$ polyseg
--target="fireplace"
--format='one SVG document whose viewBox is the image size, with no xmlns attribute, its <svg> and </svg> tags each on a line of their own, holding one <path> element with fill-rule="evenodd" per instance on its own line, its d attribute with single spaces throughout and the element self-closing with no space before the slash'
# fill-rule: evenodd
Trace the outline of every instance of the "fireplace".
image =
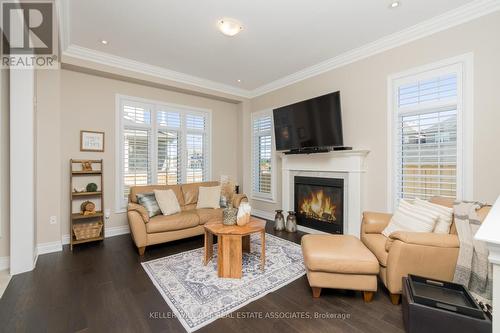
<svg viewBox="0 0 500 333">
<path fill-rule="evenodd" d="M 294 204 L 298 224 L 310 228 L 336 234 L 343 234 L 344 200 L 344 180 L 336 178 L 327 178 L 294 176 L 294 191 L 295 195 Z"/>
</svg>

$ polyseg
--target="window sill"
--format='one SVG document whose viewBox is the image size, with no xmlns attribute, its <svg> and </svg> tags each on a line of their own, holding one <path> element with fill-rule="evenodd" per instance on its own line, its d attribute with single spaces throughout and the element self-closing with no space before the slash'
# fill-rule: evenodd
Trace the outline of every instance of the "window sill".
<svg viewBox="0 0 500 333">
<path fill-rule="evenodd" d="M 253 200 L 269 203 L 275 204 L 278 202 L 274 199 L 270 198 L 266 198 L 255 196 L 251 196 L 250 199 Z"/>
</svg>

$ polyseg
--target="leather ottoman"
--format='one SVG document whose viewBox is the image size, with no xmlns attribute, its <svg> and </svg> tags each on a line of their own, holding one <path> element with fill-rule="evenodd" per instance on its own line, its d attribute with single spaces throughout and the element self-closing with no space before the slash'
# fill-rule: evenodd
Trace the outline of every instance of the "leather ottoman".
<svg viewBox="0 0 500 333">
<path fill-rule="evenodd" d="M 302 237 L 301 243 L 308 280 L 312 289 L 313 297 L 319 297 L 322 288 L 344 289 L 362 291 L 365 302 L 370 302 L 374 294 L 377 290 L 377 275 L 379 272 L 379 264 L 377 259 L 365 246 L 358 238 L 350 235 L 306 235 Z"/>
</svg>

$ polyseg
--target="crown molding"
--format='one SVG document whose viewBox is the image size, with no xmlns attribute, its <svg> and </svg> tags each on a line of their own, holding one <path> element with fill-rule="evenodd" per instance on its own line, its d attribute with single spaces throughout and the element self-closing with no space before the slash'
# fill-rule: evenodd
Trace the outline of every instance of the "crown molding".
<svg viewBox="0 0 500 333">
<path fill-rule="evenodd" d="M 122 69 L 163 79 L 207 89 L 240 97 L 247 98 L 251 97 L 250 91 L 202 78 L 156 66 L 117 56 L 72 44 L 67 47 L 62 53 L 64 57 L 70 57 L 90 61 L 104 65 Z"/>
<path fill-rule="evenodd" d="M 500 10 L 500 0 L 477 0 L 465 5 L 403 30 L 387 36 L 314 65 L 261 86 L 253 90 L 248 90 L 183 73 L 94 50 L 71 44 L 69 31 L 70 24 L 69 5 L 67 0 L 56 0 L 60 22 L 61 47 L 63 56 L 86 60 L 163 79 L 211 90 L 244 98 L 254 98 L 307 79 L 383 52 L 456 26 L 494 12 Z"/>
<path fill-rule="evenodd" d="M 456 26 L 494 12 L 500 10 L 500 0 L 477 0 L 470 3 L 395 33 L 384 37 L 375 41 L 304 69 L 259 87 L 251 91 L 251 97 L 253 98 L 301 81 L 306 79 L 358 61 L 436 33 Z"/>
</svg>

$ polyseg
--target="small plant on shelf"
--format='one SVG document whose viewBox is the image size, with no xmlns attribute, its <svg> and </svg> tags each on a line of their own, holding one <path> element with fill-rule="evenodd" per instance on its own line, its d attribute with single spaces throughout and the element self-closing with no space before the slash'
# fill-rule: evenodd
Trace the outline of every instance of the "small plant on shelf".
<svg viewBox="0 0 500 333">
<path fill-rule="evenodd" d="M 86 187 L 86 191 L 89 192 L 97 192 L 98 186 L 97 184 L 93 183 L 89 183 Z"/>
</svg>

